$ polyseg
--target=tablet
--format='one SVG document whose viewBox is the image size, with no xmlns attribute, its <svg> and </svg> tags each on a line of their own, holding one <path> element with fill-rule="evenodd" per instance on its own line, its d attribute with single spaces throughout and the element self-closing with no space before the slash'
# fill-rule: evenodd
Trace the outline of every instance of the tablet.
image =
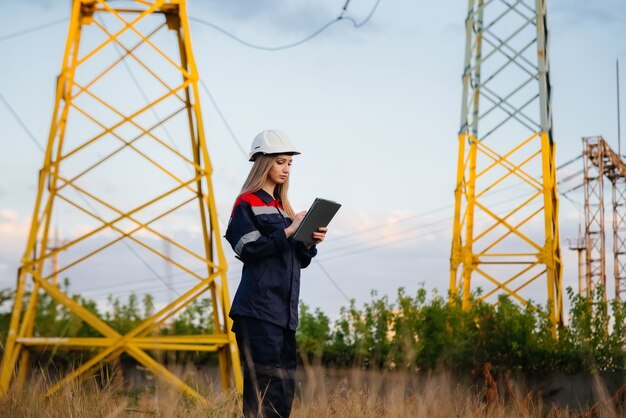
<svg viewBox="0 0 626 418">
<path fill-rule="evenodd" d="M 302 242 L 307 245 L 311 245 L 316 243 L 316 241 L 312 236 L 313 232 L 317 232 L 319 227 L 326 227 L 332 219 L 341 206 L 339 203 L 321 198 L 316 198 L 295 233 L 293 239 Z"/>
</svg>

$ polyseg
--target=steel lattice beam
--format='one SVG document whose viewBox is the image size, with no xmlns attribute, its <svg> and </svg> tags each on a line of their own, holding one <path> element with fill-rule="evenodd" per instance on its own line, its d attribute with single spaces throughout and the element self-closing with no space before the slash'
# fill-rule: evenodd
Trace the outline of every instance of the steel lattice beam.
<svg viewBox="0 0 626 418">
<path fill-rule="evenodd" d="M 586 261 L 585 280 L 583 284 L 584 288 L 580 289 L 580 294 L 591 298 L 594 288 L 600 285 L 606 287 L 605 233 L 604 226 L 604 183 L 603 185 L 605 159 L 603 158 L 604 150 L 601 143 L 584 139 L 584 185 L 585 207 L 585 238 L 586 248 L 585 253 Z"/>
<path fill-rule="evenodd" d="M 614 152 L 602 137 L 584 137 L 583 142 L 585 214 L 586 278 L 584 285 L 580 290 L 581 294 L 590 297 L 598 286 L 602 286 L 603 300 L 607 301 L 605 225 L 604 177 L 608 178 L 611 183 L 613 246 L 613 259 L 615 294 L 616 300 L 622 300 L 626 291 L 626 166 L 618 154 Z"/>
<path fill-rule="evenodd" d="M 613 212 L 613 242 L 614 264 L 615 296 L 618 301 L 626 300 L 626 178 L 619 176 L 613 180 L 612 194 Z"/>
<path fill-rule="evenodd" d="M 470 305 L 472 292 L 482 288 L 479 299 L 496 303 L 498 296 L 504 294 L 526 305 L 531 300 L 547 302 L 554 328 L 563 321 L 562 305 L 561 260 L 558 225 L 558 203 L 555 175 L 555 144 L 552 137 L 549 77 L 547 51 L 546 0 L 470 0 L 466 24 L 465 70 L 463 76 L 463 95 L 459 143 L 450 283 L 451 294 L 460 294 L 465 307 Z"/>
<path fill-rule="evenodd" d="M 240 361 L 228 313 L 230 300 L 226 273 L 227 265 L 222 246 L 211 179 L 212 170 L 206 143 L 199 99 L 198 72 L 193 55 L 185 0 L 158 0 L 134 2 L 130 8 L 102 0 L 74 0 L 61 72 L 58 79 L 54 111 L 27 245 L 19 272 L 10 326 L 0 371 L 0 393 L 6 392 L 15 379 L 22 384 L 28 370 L 29 348 L 61 348 L 91 350 L 97 353 L 53 385 L 46 393 L 51 394 L 67 383 L 90 374 L 101 361 L 109 361 L 125 352 L 158 376 L 189 395 L 204 401 L 201 395 L 148 354 L 145 350 L 218 351 L 222 388 L 242 388 Z M 76 271 L 78 266 L 90 263 L 117 244 L 129 243 L 154 260 L 165 261 L 192 282 L 188 288 L 129 332 L 121 333 L 56 286 L 53 278 Z M 41 292 L 45 293 L 101 335 L 93 338 L 67 338 L 63 335 L 38 336 L 32 333 Z M 155 336 L 153 332 L 207 292 L 211 298 L 214 334 Z M 83 223 L 71 239 L 53 247 L 49 243 L 53 221 L 81 219 Z M 186 220 L 195 219 L 201 236 L 196 247 L 178 238 L 170 224 L 181 219 L 180 211 L 185 211 Z M 140 104 L 118 82 L 129 65 L 141 72 L 140 83 L 150 87 L 141 91 L 146 103 Z M 123 195 L 101 186 L 118 171 L 126 173 L 115 186 L 125 187 L 131 191 Z M 60 253 L 64 254 L 62 263 L 55 263 L 52 271 L 46 270 L 49 259 L 57 259 Z M 160 246 L 164 242 L 172 249 L 164 252 Z M 161 39 L 170 40 L 166 48 Z M 177 134 L 173 138 L 167 129 Z"/>
</svg>

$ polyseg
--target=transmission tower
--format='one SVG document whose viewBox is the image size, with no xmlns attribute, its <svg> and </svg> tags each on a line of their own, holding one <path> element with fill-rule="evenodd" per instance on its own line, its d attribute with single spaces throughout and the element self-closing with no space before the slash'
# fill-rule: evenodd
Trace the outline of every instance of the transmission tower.
<svg viewBox="0 0 626 418">
<path fill-rule="evenodd" d="M 198 72 L 193 55 L 185 0 L 119 1 L 73 0 L 66 46 L 57 83 L 55 105 L 26 249 L 18 273 L 16 293 L 0 374 L 0 393 L 6 392 L 14 382 L 21 384 L 27 375 L 30 349 L 59 349 L 84 350 L 86 360 L 76 369 L 59 379 L 47 391 L 48 396 L 72 380 L 87 378 L 101 364 L 126 353 L 147 369 L 185 393 L 204 402 L 203 397 L 153 357 L 146 350 L 218 352 L 222 388 L 242 387 L 239 355 L 228 315 L 230 299 L 226 274 L 227 266 L 222 246 L 211 179 L 212 169 L 207 148 L 198 92 Z M 52 279 L 61 272 L 77 283 L 93 275 L 106 282 L 132 281 L 134 272 L 115 262 L 128 263 L 134 253 L 148 269 L 165 259 L 178 273 L 176 289 L 159 277 L 177 296 L 129 332 L 121 333 L 54 284 Z M 95 338 L 67 338 L 63 335 L 34 335 L 39 298 L 43 291 L 99 334 Z M 201 335 L 155 335 L 162 324 L 205 294 L 211 298 L 212 331 Z M 58 246 L 49 245 L 52 224 L 66 226 L 68 240 Z M 202 238 L 184 239 L 173 233 L 188 227 Z M 63 252 L 62 262 L 50 271 L 46 266 L 59 252 Z M 140 92 L 128 91 L 133 82 Z M 162 252 L 163 241 L 172 251 Z"/>
<path fill-rule="evenodd" d="M 606 264 L 604 182 L 604 177 L 608 178 L 611 184 L 613 243 L 613 259 L 615 298 L 620 301 L 626 293 L 626 166 L 618 154 L 614 152 L 602 137 L 584 137 L 583 142 L 585 217 L 585 246 L 586 260 L 585 278 L 580 293 L 588 297 L 592 296 L 596 286 L 602 286 L 603 300 L 607 301 Z"/>
<path fill-rule="evenodd" d="M 584 238 L 580 236 L 580 226 L 579 229 L 579 236 L 574 240 L 568 240 L 568 245 L 569 249 L 577 252 L 578 268 L 578 272 L 579 294 L 582 295 L 585 288 L 587 287 L 585 283 L 585 265 L 586 267 L 585 259 L 586 243 Z"/>
<path fill-rule="evenodd" d="M 532 300 L 548 303 L 551 319 L 555 329 L 563 320 L 562 308 L 561 257 L 558 224 L 558 200 L 555 176 L 555 145 L 552 135 L 549 71 L 547 49 L 546 0 L 470 0 L 466 24 L 466 41 L 462 107 L 459 143 L 451 265 L 450 290 L 452 294 L 460 294 L 464 307 L 470 306 L 472 290 L 482 289 L 479 300 L 496 303 L 499 295 L 505 294 L 525 305 Z"/>
</svg>

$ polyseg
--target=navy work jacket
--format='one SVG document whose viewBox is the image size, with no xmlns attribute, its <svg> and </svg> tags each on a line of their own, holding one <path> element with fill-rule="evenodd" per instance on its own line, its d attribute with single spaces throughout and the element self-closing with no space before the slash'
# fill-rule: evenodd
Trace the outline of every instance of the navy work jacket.
<svg viewBox="0 0 626 418">
<path fill-rule="evenodd" d="M 262 189 L 253 193 L 246 193 L 238 197 L 234 206 L 225 236 L 228 241 L 243 264 L 241 281 L 235 295 L 229 316 L 234 320 L 239 316 L 246 316 L 269 322 L 295 331 L 298 323 L 298 313 L 300 282 L 300 269 L 308 266 L 317 252 L 315 246 L 308 250 L 302 242 L 287 239 L 284 231 L 292 222 L 284 210 L 279 200 L 275 199 Z"/>
</svg>

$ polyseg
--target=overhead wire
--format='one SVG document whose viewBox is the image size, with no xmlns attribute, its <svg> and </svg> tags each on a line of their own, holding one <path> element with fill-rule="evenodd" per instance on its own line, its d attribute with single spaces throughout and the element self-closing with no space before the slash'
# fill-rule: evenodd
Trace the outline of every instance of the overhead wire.
<svg viewBox="0 0 626 418">
<path fill-rule="evenodd" d="M 170 290 L 167 286 L 163 286 L 161 283 L 157 285 L 147 286 L 142 286 L 130 289 L 124 289 L 120 291 L 112 292 L 97 292 L 94 294 L 91 292 L 80 291 L 81 296 L 83 293 L 89 295 L 88 297 L 96 300 L 101 298 L 111 296 L 118 297 L 122 295 L 147 293 L 151 294 L 163 291 Z M 182 281 L 173 285 L 174 288 L 179 289 L 177 288 L 188 290 L 188 286 L 197 282 L 197 278 L 186 278 Z M 228 281 L 230 282 L 240 278 L 240 272 L 237 274 L 228 274 Z"/>
<path fill-rule="evenodd" d="M 131 247 L 126 241 L 121 241 L 145 266 L 171 290 L 180 295 L 170 284 L 165 282 L 164 277 L 166 276 L 161 275 Z M 128 74 L 146 103 L 150 103 L 146 93 L 129 66 L 125 59 L 122 59 L 122 64 Z M 229 125 L 223 116 L 217 104 L 213 98 L 203 81 L 202 83 L 205 89 L 222 120 L 227 127 L 233 138 L 245 156 L 245 152 L 237 140 Z M 180 153 L 179 149 L 176 143 L 170 133 L 165 126 L 161 126 L 166 135 L 170 143 L 175 150 Z M 123 58 L 123 54 L 120 50 L 120 46 L 115 42 L 114 47 L 120 58 Z M 151 107 L 152 115 L 159 123 L 161 120 L 155 110 Z M 105 29 L 107 29 L 106 24 L 101 18 L 99 21 Z M 132 281 L 125 283 L 134 283 Z M 141 281 L 133 281 L 135 283 Z"/>
<path fill-rule="evenodd" d="M 319 260 L 315 259 L 313 259 L 313 260 L 318 267 L 319 267 L 322 272 L 329 280 L 333 285 L 342 295 L 349 303 L 350 299 L 339 285 L 333 278 Z"/>
<path fill-rule="evenodd" d="M 358 248 L 353 251 L 349 251 L 344 253 L 338 254 L 331 254 L 331 256 L 322 258 L 322 261 L 328 261 L 336 258 L 340 258 L 354 255 L 369 251 L 376 250 L 386 247 L 393 246 L 406 242 L 412 241 L 418 238 L 428 236 L 434 233 L 445 231 L 450 229 L 450 225 L 447 225 L 452 222 L 447 222 L 448 224 L 443 227 L 425 231 L 418 233 L 418 234 L 384 243 L 372 245 L 368 247 L 362 248 Z"/>
<path fill-rule="evenodd" d="M 418 238 L 430 235 L 434 233 L 445 231 L 450 229 L 450 225 L 445 225 L 445 227 L 418 233 L 418 234 L 384 243 L 372 245 L 364 248 L 358 248 L 353 251 L 349 251 L 344 253 L 338 254 L 332 254 L 332 252 L 330 256 L 323 256 L 320 260 L 325 262 L 333 259 L 346 257 L 382 248 L 396 245 L 402 243 L 412 241 Z"/>
<path fill-rule="evenodd" d="M 560 184 L 563 183 L 567 182 L 572 179 L 575 178 L 584 172 L 582 169 L 560 180 L 559 181 Z"/>
<path fill-rule="evenodd" d="M 113 42 L 113 46 L 120 58 L 123 66 L 142 97 L 147 104 L 151 103 L 145 91 L 139 82 L 120 50 L 119 39 Z M 150 108 L 151 113 L 164 132 L 170 144 L 177 153 L 182 154 L 179 149 L 171 134 L 165 125 L 161 124 L 162 120 L 152 105 Z M 101 16 L 96 16 L 98 20 L 103 27 L 108 30 L 106 23 Z M 189 171 L 193 172 L 190 166 L 186 165 Z"/>
<path fill-rule="evenodd" d="M 443 219 L 427 224 L 417 225 L 422 229 L 417 235 L 413 235 L 381 244 L 371 246 L 364 248 L 358 248 L 354 251 L 350 251 L 345 253 L 331 255 L 334 249 L 330 251 L 331 257 L 324 256 L 322 259 L 313 259 L 314 263 L 318 266 L 323 274 L 346 300 L 350 300 L 346 293 L 322 263 L 332 259 L 353 255 L 377 249 L 384 247 L 396 245 L 405 242 L 414 240 L 417 238 L 446 230 L 448 231 L 451 220 L 447 219 Z M 125 290 L 121 292 L 116 292 L 116 296 L 124 294 L 137 293 L 143 290 L 150 290 L 151 294 L 155 292 L 155 287 L 151 286 Z M 528 194 L 511 197 L 495 204 L 499 205 L 504 204 L 527 196 Z M 106 296 L 111 292 L 108 292 L 90 296 L 90 297 L 95 298 Z M 433 226 L 443 224 L 446 224 L 443 228 L 427 229 Z M 239 278 L 233 274 L 229 274 L 229 280 L 233 280 Z M 166 290 L 158 287 L 156 291 L 158 292 Z M 349 246 L 345 248 L 350 247 L 354 249 L 354 246 Z M 325 252 L 326 256 L 329 252 Z M 179 273 L 174 275 L 181 275 Z"/>
<path fill-rule="evenodd" d="M 191 18 L 189 19 L 210 27 L 220 32 L 234 40 L 248 47 L 268 51 L 277 51 L 294 47 L 309 41 L 321 33 L 333 24 L 341 20 L 350 20 L 356 29 L 364 25 L 371 19 L 381 0 L 377 0 L 367 17 L 362 22 L 357 23 L 355 19 L 344 16 L 347 11 L 350 0 L 346 0 L 341 12 L 337 18 L 327 23 L 315 32 L 299 41 L 293 43 L 280 46 L 270 47 L 253 44 L 242 39 L 215 24 L 199 18 Z M 246 155 L 245 150 L 231 128 L 204 81 L 201 79 L 201 84 L 204 90 L 217 111 L 220 118 L 226 127 L 231 137 L 243 155 Z M 314 260 L 324 274 L 346 299 L 349 299 L 345 293 L 322 265 L 318 259 Z M 447 205 L 428 212 L 411 216 L 410 218 L 414 218 L 439 211 L 449 209 L 455 205 Z M 358 231 L 335 238 L 334 241 L 343 239 L 361 233 Z M 574 162 L 581 157 L 577 157 L 556 168 L 562 168 Z M 385 227 L 390 223 L 386 223 L 369 229 L 377 229 Z"/>
<path fill-rule="evenodd" d="M 107 289 L 113 287 L 150 282 L 154 280 L 154 276 L 145 276 L 139 279 L 131 280 L 126 280 L 113 282 L 109 282 L 105 285 L 100 285 L 83 288 L 76 289 L 76 291 L 83 292 L 90 292 L 98 290 Z M 167 278 L 179 277 L 189 275 L 189 272 L 181 271 L 183 272 L 171 273 L 162 275 L 162 277 Z M 197 273 L 202 273 L 206 271 L 206 268 L 202 268 L 200 269 L 192 270 L 192 272 Z"/>
<path fill-rule="evenodd" d="M 39 142 L 36 137 L 1 93 L 0 94 L 0 98 L 15 119 L 27 135 L 35 144 L 42 153 L 45 153 L 45 149 Z M 66 18 L 61 19 L 11 34 L 0 37 L 0 41 L 23 35 L 42 29 L 46 28 L 65 21 Z M 125 241 L 121 241 L 127 248 L 132 253 L 139 259 L 141 263 L 157 277 L 166 284 L 167 284 L 150 264 L 133 248 Z M 96 216 L 100 216 L 97 211 L 89 201 L 85 198 L 83 194 L 78 193 L 79 198 L 88 206 Z"/>
<path fill-rule="evenodd" d="M 201 77 L 200 83 L 216 111 L 222 122 L 228 131 L 231 138 L 242 154 L 245 158 L 248 155 L 228 122 L 216 101 L 213 96 L 210 90 L 202 78 Z"/>
<path fill-rule="evenodd" d="M 243 44 L 250 47 L 270 51 L 276 51 L 293 47 L 304 44 L 318 35 L 330 26 L 340 20 L 350 20 L 356 29 L 364 25 L 370 20 L 379 4 L 381 0 L 377 0 L 374 6 L 370 12 L 362 22 L 358 23 L 352 18 L 345 17 L 350 0 L 347 0 L 344 5 L 340 14 L 335 20 L 331 21 L 309 36 L 297 42 L 279 47 L 265 47 L 249 43 L 241 39 L 210 22 L 195 18 L 190 19 L 209 26 L 217 30 Z M 222 122 L 228 131 L 231 138 L 238 148 L 244 157 L 248 155 L 246 152 L 220 108 L 212 93 L 203 79 L 200 79 L 201 86 L 209 98 Z M 349 301 L 348 297 L 344 291 L 320 262 L 319 260 L 315 260 L 315 262 L 322 272 L 338 291 Z"/>
<path fill-rule="evenodd" d="M 357 235 L 368 233 L 373 230 L 384 228 L 397 223 L 402 223 L 414 219 L 453 208 L 455 204 L 449 204 L 437 208 L 431 209 L 427 211 L 399 218 L 393 220 L 368 227 L 366 231 L 355 231 L 337 236 L 333 236 L 332 242 L 338 241 Z M 491 192 L 491 196 L 513 189 L 522 185 L 523 184 L 514 184 L 499 189 L 495 191 Z M 580 156 L 566 162 L 560 166 L 557 167 L 557 170 L 565 167 L 581 158 Z M 569 177 L 562 181 L 569 181 Z"/>
<path fill-rule="evenodd" d="M 424 229 L 438 225 L 445 224 L 446 227 L 424 233 L 421 231 L 416 235 L 396 240 L 389 241 L 381 244 L 372 245 L 367 242 L 357 244 L 356 251 L 350 251 L 347 253 L 333 254 L 349 248 L 351 249 L 355 249 L 355 245 L 348 245 L 326 251 L 322 260 L 326 260 L 354 254 L 404 242 L 426 235 L 445 230 L 448 230 L 452 221 L 449 217 L 425 224 L 417 225 L 411 228 L 405 228 L 405 230 L 381 236 L 375 237 L 375 239 L 387 238 L 393 236 L 398 236 L 406 234 L 406 232 L 412 232 L 419 229 Z M 514 196 L 493 204 L 492 207 L 494 207 L 530 196 L 532 192 Z M 330 253 L 331 257 L 324 257 Z M 359 247 L 367 246 L 364 248 L 359 248 Z"/>
<path fill-rule="evenodd" d="M 207 86 L 203 83 L 205 91 L 218 111 L 220 117 L 229 130 L 232 138 L 239 147 L 240 151 L 245 155 L 244 151 L 231 128 L 226 119 L 219 109 Z M 377 229 L 389 226 L 390 224 L 405 221 L 408 219 L 426 215 L 448 209 L 454 205 L 448 205 L 390 223 L 381 224 L 369 229 Z M 34 142 L 43 152 L 43 149 L 34 136 L 4 98 L 1 94 L 0 97 L 5 104 Z M 376 249 L 382 246 L 391 245 L 387 242 L 386 244 L 363 248 L 348 253 L 332 255 L 321 260 L 324 261 L 329 259 L 351 255 L 370 250 Z M 128 245 L 128 243 L 123 241 L 141 262 L 159 278 L 165 285 L 170 286 L 133 248 Z M 347 297 L 345 293 L 320 262 L 320 260 L 315 261 L 325 275 L 344 297 Z M 565 167 L 581 157 L 577 157 L 556 168 L 559 169 Z M 351 234 L 347 234 L 339 237 L 334 241 L 345 238 L 360 233 L 356 232 Z M 417 237 L 410 237 L 395 242 L 395 243 L 406 242 Z M 341 248 L 331 250 L 331 254 L 342 249 Z M 409 230 L 414 230 L 424 226 L 417 226 Z M 564 195 L 566 199 L 575 204 L 570 198 Z M 436 223 L 442 223 L 441 220 Z M 84 199 L 82 195 L 79 196 Z"/>
<path fill-rule="evenodd" d="M 273 52 L 293 48 L 304 44 L 312 40 L 334 24 L 343 21 L 347 21 L 352 23 L 354 28 L 360 28 L 369 22 L 377 9 L 381 0 L 376 0 L 373 6 L 368 14 L 361 22 L 357 22 L 353 17 L 345 16 L 350 0 L 347 0 L 344 5 L 339 15 L 326 23 L 312 33 L 297 41 L 279 46 L 265 46 L 252 43 L 237 36 L 220 26 L 207 20 L 194 17 L 190 17 L 189 20 L 205 25 L 219 32 L 241 44 L 247 47 L 255 49 Z"/>
<path fill-rule="evenodd" d="M 21 30 L 9 34 L 1 35 L 0 38 L 0 42 L 11 39 L 21 36 L 29 34 L 40 30 L 54 26 L 67 21 L 67 18 L 61 18 L 45 23 L 36 26 Z"/>
<path fill-rule="evenodd" d="M 233 39 L 249 47 L 270 51 L 276 51 L 297 46 L 309 41 L 321 33 L 331 25 L 341 20 L 347 20 L 353 23 L 354 27 L 358 28 L 366 24 L 371 18 L 379 5 L 380 0 L 376 1 L 369 14 L 359 23 L 353 18 L 345 16 L 350 0 L 346 0 L 340 14 L 337 18 L 329 22 L 310 35 L 297 42 L 276 47 L 267 47 L 250 43 L 236 36 L 222 28 L 210 22 L 195 18 L 189 19 L 211 27 L 219 31 Z M 246 155 L 245 151 L 224 116 L 204 81 L 200 80 L 204 90 L 215 108 L 220 118 L 226 127 L 235 143 L 244 156 Z M 66 19 L 61 20 L 52 22 L 12 34 L 0 37 L 0 41 L 32 32 L 62 22 Z M 0 95 L 2 100 L 26 132 L 30 132 L 26 126 L 4 98 Z M 324 273 L 343 295 L 347 299 L 347 295 L 338 286 L 317 259 L 316 261 Z M 448 209 L 454 205 L 448 205 L 420 214 L 414 215 L 408 218 L 413 218 Z M 569 165 L 583 156 L 579 156 L 557 167 L 557 170 Z M 42 152 L 43 148 L 34 137 L 31 132 L 29 136 L 35 143 Z M 361 232 L 357 232 L 338 237 L 334 240 L 343 239 Z M 128 67 L 125 65 L 136 85 L 140 88 L 136 79 Z M 382 228 L 390 224 L 386 223 L 369 229 Z M 128 247 L 138 256 L 132 247 Z M 167 131 L 168 139 L 172 139 Z M 570 200 L 568 197 L 561 193 L 566 199 Z M 148 266 L 144 259 L 141 260 Z M 401 222 L 399 220 L 392 223 Z M 144 98 L 147 96 L 143 93 Z"/>
<path fill-rule="evenodd" d="M 425 224 L 418 224 L 408 228 L 404 228 L 400 231 L 393 231 L 389 233 L 377 236 L 367 238 L 369 242 L 363 242 L 356 244 L 349 244 L 329 249 L 324 252 L 324 256 L 329 254 L 333 254 L 349 248 L 353 249 L 353 248 L 365 245 L 369 245 L 371 240 L 377 240 L 404 235 L 411 233 L 417 230 L 437 225 L 444 224 L 448 224 L 452 223 L 452 219 L 446 218 L 429 223 Z"/>
<path fill-rule="evenodd" d="M 580 154 L 578 156 L 566 162 L 561 164 L 562 165 L 557 165 L 556 170 L 559 170 L 573 163 L 582 158 L 582 156 L 584 155 Z"/>
<path fill-rule="evenodd" d="M 0 92 L 0 99 L 26 134 L 27 136 L 35 145 L 42 153 L 45 153 L 45 149 L 39 142 L 36 137 L 33 133 L 19 116 L 15 110 Z"/>
<path fill-rule="evenodd" d="M 330 257 L 324 257 L 320 260 L 314 259 L 324 274 L 339 291 L 344 297 L 348 297 L 328 271 L 320 262 L 361 253 L 364 252 L 378 249 L 382 247 L 390 246 L 413 240 L 420 237 L 443 231 L 449 229 L 450 219 L 446 218 L 431 223 L 418 225 L 393 234 L 394 236 L 403 235 L 416 229 L 422 229 L 418 234 L 377 245 L 362 247 L 369 243 L 362 243 L 360 248 L 355 249 L 354 245 L 349 245 L 337 248 L 333 248 L 326 252 L 325 255 L 330 254 Z M 513 196 L 512 197 L 496 203 L 498 205 L 522 198 L 529 194 Z M 379 225 L 377 227 L 383 227 L 417 217 L 415 215 L 410 217 Z M 449 208 L 450 205 L 422 213 L 417 215 L 422 216 Z M 446 224 L 443 228 L 431 229 L 423 232 L 424 229 L 441 224 Z M 350 248 L 354 250 L 346 253 L 340 251 L 348 248 Z M 385 235 L 376 237 L 375 239 L 385 238 L 391 235 L 387 234 Z M 509 189 L 521 186 L 520 184 L 505 188 Z M 128 291 L 125 293 L 141 290 L 141 288 Z M 567 199 L 571 201 L 567 196 L 563 196 Z M 338 255 L 332 253 L 340 252 Z M 503 188 L 497 192 L 503 191 Z"/>
<path fill-rule="evenodd" d="M 45 153 L 43 146 L 41 146 L 32 132 L 22 120 L 17 113 L 0 92 L 0 98 L 7 107 L 12 115 L 19 124 L 30 139 L 37 145 L 39 150 L 43 153 Z M 165 280 L 161 278 L 154 268 L 132 247 L 125 240 L 120 241 L 140 260 L 142 264 L 158 278 L 165 283 Z M 82 193 L 77 193 L 78 197 L 87 205 L 96 216 L 100 217 L 99 213 L 91 203 L 85 197 Z"/>
<path fill-rule="evenodd" d="M 200 83 L 203 89 L 216 111 L 220 119 L 228 131 L 231 138 L 243 156 L 247 156 L 246 152 L 223 113 L 221 109 L 204 80 L 200 78 Z M 352 22 L 356 28 L 363 26 L 370 20 L 380 1 L 378 0 L 375 5 L 365 19 L 360 24 L 351 18 L 347 18 L 343 16 L 346 11 L 350 0 L 347 0 L 343 7 L 341 15 L 334 21 L 330 22 L 315 33 L 305 39 L 289 45 L 277 48 L 272 48 L 269 50 L 275 50 L 289 48 L 302 44 L 316 36 L 336 21 L 344 19 Z M 213 27 L 223 33 L 250 46 L 255 47 L 253 45 L 241 40 L 214 24 L 191 17 L 190 20 L 195 20 Z M 333 279 L 326 269 L 318 262 L 318 265 L 324 274 L 344 297 L 348 298 L 345 293 Z M 125 67 L 134 83 L 140 91 L 145 100 L 148 98 L 125 61 L 123 61 Z M 171 143 L 172 141 L 168 131 L 166 132 Z M 121 55 L 117 45 L 115 45 L 117 52 Z"/>
</svg>

